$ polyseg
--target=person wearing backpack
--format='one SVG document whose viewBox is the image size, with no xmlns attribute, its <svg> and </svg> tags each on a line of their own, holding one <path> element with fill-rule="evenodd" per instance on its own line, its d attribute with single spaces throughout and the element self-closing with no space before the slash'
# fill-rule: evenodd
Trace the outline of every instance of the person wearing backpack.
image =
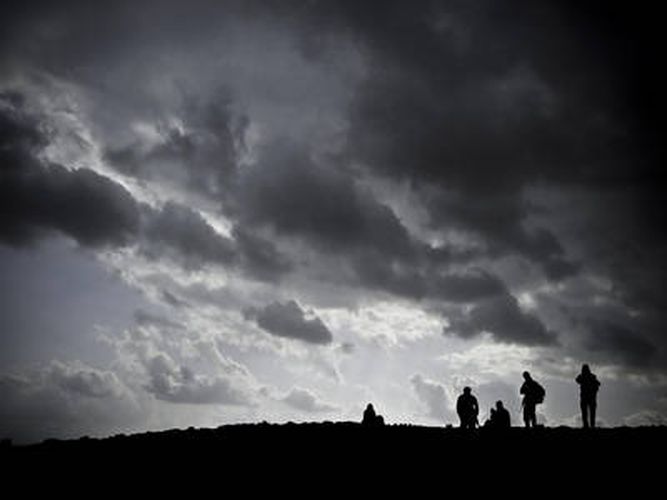
<svg viewBox="0 0 667 500">
<path fill-rule="evenodd" d="M 545 391 L 541 385 L 533 379 L 528 371 L 524 371 L 523 374 L 524 381 L 519 391 L 523 398 L 522 402 L 525 427 L 534 427 L 537 425 L 536 412 L 536 405 L 540 404 L 544 401 Z"/>
<path fill-rule="evenodd" d="M 600 384 L 595 374 L 591 372 L 588 364 L 584 364 L 580 373 L 575 380 L 580 385 L 580 406 L 581 410 L 583 427 L 586 428 L 590 427 L 594 428 L 595 426 L 597 400 L 597 394 Z"/>
</svg>

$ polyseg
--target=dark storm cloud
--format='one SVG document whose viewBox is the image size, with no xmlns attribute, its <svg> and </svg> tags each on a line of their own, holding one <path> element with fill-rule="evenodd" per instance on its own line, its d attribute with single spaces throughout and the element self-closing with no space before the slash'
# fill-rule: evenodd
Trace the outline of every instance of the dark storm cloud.
<svg viewBox="0 0 667 500">
<path fill-rule="evenodd" d="M 3 133 L 0 137 L 0 218 L 1 222 L 0 238 L 7 243 L 20 245 L 28 243 L 45 231 L 59 231 L 72 237 L 84 246 L 125 245 L 138 233 L 140 221 L 139 208 L 133 197 L 122 186 L 88 169 L 70 170 L 55 164 L 47 164 L 39 159 L 38 155 L 48 141 L 46 132 L 36 119 L 23 109 L 23 99 L 19 95 L 5 94 L 0 97 L 0 128 Z"/>
<path fill-rule="evenodd" d="M 209 262 L 237 269 L 258 280 L 277 281 L 313 252 L 341 263 L 338 282 L 403 298 L 449 302 L 470 307 L 468 314 L 454 316 L 452 328 L 466 338 L 489 330 L 499 341 L 553 346 L 554 336 L 540 320 L 543 311 L 523 312 L 502 281 L 487 271 L 451 271 L 450 263 L 470 268 L 516 256 L 538 266 L 548 280 L 559 281 L 590 273 L 610 281 L 610 290 L 600 294 L 618 301 L 635 316 L 617 322 L 612 316 L 591 329 L 588 349 L 636 366 L 650 364 L 665 339 L 656 333 L 664 323 L 667 246 L 665 234 L 661 95 L 664 82 L 654 69 L 660 58 L 658 16 L 647 10 L 614 2 L 443 2 L 379 2 L 123 2 L 101 7 L 82 2 L 10 3 L 0 23 L 0 68 L 36 68 L 92 90 L 87 96 L 123 127 L 131 121 L 106 100 L 143 111 L 130 115 L 156 126 L 157 139 L 101 142 L 108 162 L 120 172 L 157 184 L 166 181 L 218 200 L 234 225 L 230 238 L 219 234 L 194 208 L 171 203 L 159 210 L 139 206 L 123 187 L 93 172 L 43 164 L 36 154 L 48 141 L 48 130 L 24 112 L 21 94 L 3 93 L 0 117 L 1 162 L 0 241 L 25 244 L 45 231 L 59 231 L 89 246 L 126 245 L 138 239 L 153 257 L 170 256 L 194 266 Z M 226 90 L 216 93 L 195 74 L 186 80 L 181 98 L 149 99 L 179 76 L 166 69 L 180 62 L 163 54 L 203 54 L 202 74 L 214 64 L 206 45 L 224 46 L 215 35 L 255 17 L 269 21 L 248 31 L 250 40 L 268 27 L 295 37 L 305 65 L 319 66 L 349 41 L 362 56 L 362 84 L 346 89 L 353 101 L 336 103 L 346 127 L 346 140 L 332 158 L 313 158 L 312 145 L 270 143 L 278 132 L 262 127 L 260 161 L 238 170 L 249 122 Z M 388 201 L 380 201 L 357 180 L 360 168 L 365 179 L 405 180 L 428 214 L 429 230 L 456 231 L 480 244 L 481 250 L 467 253 L 450 247 L 434 248 L 418 240 Z M 587 199 L 580 206 L 562 205 L 562 214 L 526 198 L 533 187 L 549 189 L 564 199 L 574 191 Z M 292 261 L 280 252 L 282 240 L 296 240 L 308 250 Z M 283 88 L 293 83 L 283 73 L 268 88 Z M 262 60 L 257 59 L 252 79 L 263 79 Z M 567 214 L 563 228 L 549 222 Z M 280 123 L 282 115 L 271 108 L 273 123 Z M 304 104 L 283 115 L 299 116 Z M 640 318 L 653 321 L 649 333 Z"/>
<path fill-rule="evenodd" d="M 14 63 L 30 62 L 36 63 L 54 73 L 85 72 L 101 60 L 108 62 L 121 59 L 138 47 L 143 48 L 149 44 L 169 43 L 175 39 L 182 43 L 211 35 L 212 31 L 224 25 L 225 18 L 222 14 L 242 3 L 235 0 L 215 2 L 207 0 L 194 0 L 186 5 L 178 1 L 163 1 L 145 0 L 140 2 L 121 0 L 113 3 L 94 6 L 83 0 L 64 0 L 57 5 L 45 0 L 36 0 L 28 4 L 18 1 L 8 0 L 0 26 L 3 34 L 0 55 Z"/>
<path fill-rule="evenodd" d="M 468 302 L 504 292 L 505 286 L 501 280 L 490 273 L 479 270 L 456 274 L 445 270 L 450 263 L 464 263 L 474 258 L 474 253 L 453 247 L 432 247 L 413 237 L 392 209 L 378 201 L 370 191 L 361 187 L 349 173 L 327 166 L 317 164 L 294 144 L 278 142 L 263 150 L 258 164 L 242 172 L 239 180 L 240 188 L 236 196 L 235 213 L 241 223 L 239 227 L 267 227 L 283 236 L 304 241 L 320 252 L 337 256 L 349 264 L 352 274 L 349 279 L 356 285 L 414 299 L 430 299 L 457 302 Z"/>
<path fill-rule="evenodd" d="M 40 129 L 34 118 L 25 111 L 26 99 L 20 92 L 10 91 L 2 91 L 0 95 L 0 137 L 2 141 L 2 159 L 3 169 L 14 169 L 34 162 L 33 153 L 43 147 L 46 142 L 45 131 Z"/>
<path fill-rule="evenodd" d="M 19 93 L 3 93 L 0 97 L 0 167 L 0 222 L 0 241 L 15 245 L 27 244 L 51 232 L 59 232 L 71 237 L 83 246 L 124 246 L 139 243 L 142 253 L 155 258 L 171 256 L 181 260 L 189 266 L 198 266 L 209 263 L 238 268 L 249 275 L 265 281 L 277 280 L 290 269 L 289 261 L 271 243 L 250 231 L 238 228 L 234 231 L 237 241 L 219 234 L 198 212 L 180 204 L 168 202 L 158 210 L 137 202 L 129 192 L 118 183 L 87 168 L 70 170 L 60 165 L 46 162 L 39 157 L 43 149 L 49 142 L 48 130 L 35 115 L 25 110 L 25 98 Z"/>
<path fill-rule="evenodd" d="M 385 261 L 376 254 L 366 253 L 355 258 L 353 264 L 359 283 L 366 288 L 389 292 L 395 295 L 419 300 L 426 299 L 456 303 L 463 303 L 472 302 L 505 293 L 506 287 L 500 279 L 490 273 L 478 269 L 462 273 L 444 273 L 431 266 L 419 266 L 419 263 L 410 262 L 404 263 L 394 263 Z"/>
<path fill-rule="evenodd" d="M 249 277 L 263 282 L 277 282 L 293 268 L 290 259 L 276 248 L 275 244 L 250 230 L 237 226 L 232 229 L 232 239 L 217 232 L 204 218 L 199 212 L 181 204 L 168 202 L 160 209 L 152 209 L 144 207 L 144 217 L 142 229 L 142 239 L 139 248 L 147 256 L 151 258 L 171 257 L 189 268 L 199 268 L 203 265 L 214 264 L 237 270 Z"/>
<path fill-rule="evenodd" d="M 544 272 L 548 279 L 557 281 L 576 273 L 579 267 L 566 259 L 563 247 L 554 234 L 544 227 L 527 229 L 523 222 L 530 214 L 532 208 L 515 193 L 499 192 L 480 195 L 441 193 L 433 195 L 427 203 L 431 214 L 431 224 L 435 227 L 443 226 L 456 228 L 482 238 L 485 243 L 487 252 L 492 256 L 515 253 L 523 256 L 541 265 Z"/>
<path fill-rule="evenodd" d="M 17 244 L 27 243 L 44 231 L 59 231 L 70 236 L 86 247 L 106 245 L 119 246 L 133 243 L 143 230 L 151 245 L 172 248 L 186 257 L 216 262 L 229 262 L 233 257 L 232 243 L 219 235 L 196 213 L 184 206 L 168 203 L 160 211 L 140 206 L 128 191 L 112 180 L 88 169 L 69 170 L 57 164 L 47 164 L 39 159 L 40 149 L 48 142 L 38 123 L 20 108 L 3 106 L 0 122 L 7 133 L 2 139 L 1 157 L 2 167 L 0 180 L 2 216 L 3 221 L 1 237 L 4 241 Z M 141 227 L 141 211 L 145 214 L 145 227 Z"/>
<path fill-rule="evenodd" d="M 412 2 L 408 9 L 403 2 L 312 4 L 304 10 L 306 39 L 326 29 L 353 35 L 369 60 L 370 72 L 351 105 L 348 154 L 378 174 L 413 180 L 417 190 L 448 193 L 445 202 L 435 195 L 428 204 L 434 226 L 446 227 L 452 224 L 481 236 L 494 253 L 520 254 L 542 266 L 548 278 L 556 280 L 572 275 L 579 267 L 568 260 L 556 234 L 544 227 L 525 230 L 524 223 L 533 210 L 521 204 L 524 187 L 540 182 L 552 186 L 583 187 L 592 191 L 639 186 L 638 195 L 629 203 L 636 203 L 660 189 L 653 183 L 664 184 L 659 161 L 657 86 L 652 62 L 657 56 L 654 31 L 644 29 L 645 16 L 612 1 L 581 6 L 558 2 L 511 2 Z"/>
<path fill-rule="evenodd" d="M 159 253 L 163 247 L 173 249 L 189 263 L 210 262 L 224 264 L 231 263 L 235 257 L 235 249 L 233 241 L 217 233 L 203 218 L 200 214 L 187 207 L 169 201 L 162 209 L 155 213 L 148 221 L 145 228 L 145 234 L 149 242 L 149 253 L 153 247 Z"/>
<path fill-rule="evenodd" d="M 178 184 L 212 197 L 222 197 L 237 166 L 239 156 L 244 150 L 243 138 L 244 130 L 247 124 L 247 118 L 236 114 L 231 110 L 232 100 L 229 91 L 223 88 L 205 99 L 187 95 L 182 96 L 177 115 L 180 120 L 180 124 L 160 123 L 157 132 L 161 135 L 158 144 L 147 145 L 136 139 L 134 143 L 121 147 L 108 149 L 106 153 L 107 161 L 121 172 L 146 180 L 166 181 Z"/>
<path fill-rule="evenodd" d="M 292 300 L 285 303 L 276 302 L 261 308 L 253 308 L 245 311 L 246 318 L 255 321 L 258 326 L 267 332 L 276 336 L 295 339 L 314 344 L 330 344 L 333 338 L 332 333 L 317 315 L 308 319 L 306 313 L 296 301 Z"/>
<path fill-rule="evenodd" d="M 548 279 L 556 281 L 589 271 L 610 278 L 613 295 L 628 309 L 649 317 L 657 324 L 665 325 L 664 296 L 666 243 L 661 205 L 665 202 L 664 150 L 660 129 L 662 80 L 656 72 L 660 32 L 657 10 L 630 7 L 620 2 L 411 2 L 408 9 L 403 2 L 344 2 L 312 3 L 302 10 L 305 41 L 323 40 L 327 30 L 354 37 L 367 59 L 369 72 L 350 106 L 347 154 L 375 174 L 409 180 L 428 208 L 433 228 L 455 228 L 480 239 L 491 258 L 516 254 L 539 265 Z M 536 317 L 522 313 L 510 295 L 500 295 L 472 310 L 467 333 L 494 327 L 498 338 L 549 344 L 552 337 Z M 588 200 L 581 206 L 563 206 L 576 228 L 578 241 L 568 241 L 546 222 L 529 223 L 535 216 L 560 217 L 526 201 L 526 188 L 540 185 L 564 194 L 574 192 Z M 421 296 L 425 287 L 414 272 L 396 270 L 367 258 L 359 266 L 369 280 L 397 293 Z M 644 322 L 634 318 L 613 328 L 614 334 L 595 336 L 610 354 L 623 352 L 622 344 L 634 338 L 629 361 L 647 360 L 651 349 L 643 339 Z M 570 244 L 579 246 L 581 262 L 570 259 Z M 303 43 L 317 47 L 325 54 L 333 45 Z"/>
<path fill-rule="evenodd" d="M 123 187 L 105 177 L 87 169 L 71 171 L 57 165 L 46 167 L 36 165 L 19 170 L 3 172 L 0 188 L 0 209 L 2 213 L 2 239 L 9 243 L 22 244 L 30 241 L 42 231 L 59 231 L 72 237 L 82 245 L 95 247 L 107 245 L 120 246 L 127 245 L 139 230 L 139 212 L 137 203 Z"/>
<path fill-rule="evenodd" d="M 509 292 L 479 302 L 468 311 L 464 313 L 462 317 L 454 317 L 446 331 L 467 338 L 486 332 L 491 333 L 497 341 L 527 345 L 553 345 L 557 343 L 555 334 L 547 329 L 537 316 L 522 311 L 516 299 Z"/>
<path fill-rule="evenodd" d="M 237 245 L 239 253 L 239 267 L 250 276 L 261 281 L 275 282 L 279 280 L 281 276 L 291 271 L 294 266 L 287 256 L 282 254 L 272 242 L 249 229 L 236 225 L 231 232 Z"/>
<path fill-rule="evenodd" d="M 373 196 L 356 185 L 353 178 L 338 171 L 334 168 L 315 165 L 308 155 L 308 151 L 286 141 L 280 141 L 263 150 L 259 164 L 245 171 L 240 179 L 240 192 L 238 198 L 239 219 L 247 224 L 258 225 L 267 225 L 284 235 L 298 237 L 325 251 L 348 252 L 363 249 L 380 250 L 390 257 L 405 257 L 414 251 L 414 244 L 407 231 L 390 208 L 376 201 Z"/>
<path fill-rule="evenodd" d="M 338 22 L 338 28 L 355 32 L 375 64 L 353 108 L 353 128 L 350 135 L 355 150 L 377 168 L 391 169 L 396 175 L 436 181 L 475 191 L 505 189 L 538 179 L 577 182 L 646 182 L 656 165 L 636 164 L 630 169 L 621 161 L 631 159 L 644 139 L 636 134 L 638 126 L 655 124 L 650 121 L 638 122 L 639 114 L 657 114 L 654 109 L 637 105 L 647 97 L 627 91 L 643 84 L 646 90 L 657 90 L 650 65 L 657 46 L 649 43 L 655 34 L 646 33 L 636 24 L 644 15 L 628 11 L 619 3 L 607 2 L 593 6 L 570 6 L 557 2 L 448 2 L 414 2 L 408 8 L 400 1 L 356 6 L 341 2 L 330 8 L 330 25 Z"/>
<path fill-rule="evenodd" d="M 646 338 L 641 331 L 633 330 L 627 326 L 623 326 L 608 320 L 597 320 L 589 319 L 588 324 L 588 334 L 584 340 L 584 347 L 591 351 L 636 367 L 647 367 L 651 365 L 658 353 L 657 347 Z"/>
</svg>

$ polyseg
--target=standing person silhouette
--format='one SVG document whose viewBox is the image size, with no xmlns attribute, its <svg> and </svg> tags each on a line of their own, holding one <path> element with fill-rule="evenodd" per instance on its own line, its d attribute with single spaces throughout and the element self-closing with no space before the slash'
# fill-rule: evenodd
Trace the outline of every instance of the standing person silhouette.
<svg viewBox="0 0 667 500">
<path fill-rule="evenodd" d="M 533 379 L 528 371 L 524 371 L 523 374 L 524 381 L 520 389 L 520 394 L 524 396 L 522 401 L 524 422 L 526 428 L 532 427 L 536 427 L 537 423 L 536 414 L 536 405 L 543 403 L 545 393 L 544 388 L 537 382 Z"/>
<path fill-rule="evenodd" d="M 463 390 L 463 394 L 458 397 L 456 406 L 458 415 L 460 419 L 460 424 L 461 428 L 469 429 L 473 429 L 477 426 L 479 409 L 477 399 L 471 394 L 471 388 L 466 386 Z"/>
<path fill-rule="evenodd" d="M 575 380 L 580 387 L 580 404 L 583 428 L 595 427 L 597 401 L 597 394 L 600 384 L 595 374 L 591 372 L 588 364 L 583 364 L 581 372 Z"/>
</svg>

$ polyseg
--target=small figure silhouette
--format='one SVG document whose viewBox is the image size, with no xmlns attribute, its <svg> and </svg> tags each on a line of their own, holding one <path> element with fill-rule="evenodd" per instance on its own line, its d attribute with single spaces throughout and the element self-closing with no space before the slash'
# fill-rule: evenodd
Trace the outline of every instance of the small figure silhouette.
<svg viewBox="0 0 667 500">
<path fill-rule="evenodd" d="M 496 408 L 491 408 L 490 413 L 490 417 L 487 423 L 489 427 L 497 429 L 503 429 L 511 427 L 511 420 L 509 412 L 504 406 L 501 400 L 496 402 Z"/>
<path fill-rule="evenodd" d="M 522 401 L 524 425 L 528 428 L 537 426 L 536 411 L 536 405 L 540 404 L 544 401 L 545 391 L 541 385 L 533 379 L 528 371 L 524 371 L 523 374 L 524 381 L 519 391 L 524 397 Z"/>
<path fill-rule="evenodd" d="M 371 426 L 375 427 L 384 425 L 384 419 L 382 415 L 377 415 L 373 406 L 370 402 L 368 404 L 363 414 L 362 424 L 367 426 Z"/>
<path fill-rule="evenodd" d="M 575 380 L 580 387 L 580 404 L 583 428 L 595 427 L 597 400 L 597 394 L 600 384 L 595 374 L 591 372 L 588 364 L 583 364 L 581 372 Z"/>
<path fill-rule="evenodd" d="M 478 417 L 479 409 L 477 399 L 472 395 L 470 387 L 464 387 L 463 392 L 458 398 L 456 407 L 458 415 L 460 419 L 460 428 L 473 429 L 478 425 Z"/>
</svg>

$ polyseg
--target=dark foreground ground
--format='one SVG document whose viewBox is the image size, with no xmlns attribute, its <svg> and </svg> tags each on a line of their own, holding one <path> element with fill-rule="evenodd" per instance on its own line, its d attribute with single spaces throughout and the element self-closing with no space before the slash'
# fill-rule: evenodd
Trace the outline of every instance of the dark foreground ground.
<svg viewBox="0 0 667 500">
<path fill-rule="evenodd" d="M 667 427 L 621 428 L 587 430 L 566 428 L 510 429 L 502 433 L 481 429 L 475 431 L 403 425 L 368 428 L 354 422 L 302 424 L 258 424 L 224 426 L 214 429 L 173 430 L 100 439 L 50 440 L 31 446 L 3 446 L 0 452 L 1 470 L 8 478 L 27 473 L 44 481 L 44 471 L 55 477 L 70 477 L 92 481 L 97 495 L 99 488 L 114 487 L 125 481 L 135 484 L 195 489 L 205 484 L 216 489 L 241 488 L 245 492 L 274 489 L 299 497 L 305 492 L 320 496 L 328 491 L 347 492 L 353 497 L 357 487 L 379 492 L 411 488 L 416 498 L 426 496 L 415 493 L 436 488 L 435 493 L 458 487 L 469 488 L 475 497 L 485 494 L 526 497 L 550 497 L 557 491 L 570 491 L 573 497 L 585 491 L 632 493 L 633 498 L 652 491 L 662 494 L 667 486 Z"/>
</svg>

